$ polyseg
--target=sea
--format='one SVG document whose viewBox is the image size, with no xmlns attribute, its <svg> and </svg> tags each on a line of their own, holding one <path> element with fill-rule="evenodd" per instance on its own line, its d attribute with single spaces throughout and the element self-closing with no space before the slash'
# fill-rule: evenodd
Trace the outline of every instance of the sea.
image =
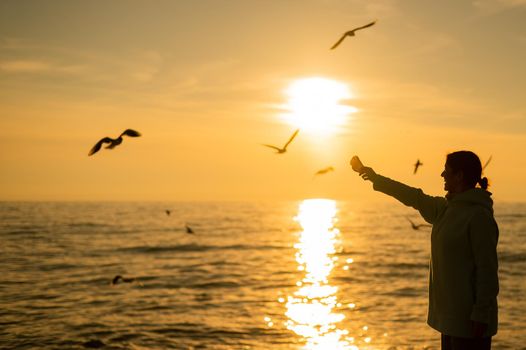
<svg viewBox="0 0 526 350">
<path fill-rule="evenodd" d="M 416 211 L 397 202 L 367 203 L 312 198 L 298 201 L 276 202 L 0 202 L 0 349 L 284 349 L 352 350 L 440 349 L 440 334 L 426 325 L 430 228 L 425 226 L 413 229 L 410 222 L 425 224 Z M 526 349 L 526 203 L 495 203 L 495 216 L 500 228 L 499 246 L 499 332 L 493 339 L 493 349 Z M 118 274 L 128 281 L 112 282 Z"/>
</svg>

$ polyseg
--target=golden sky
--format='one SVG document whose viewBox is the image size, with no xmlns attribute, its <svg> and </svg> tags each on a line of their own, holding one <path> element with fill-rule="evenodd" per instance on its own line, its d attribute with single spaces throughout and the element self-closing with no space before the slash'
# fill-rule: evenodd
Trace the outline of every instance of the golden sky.
<svg viewBox="0 0 526 350">
<path fill-rule="evenodd" d="M 267 1 L 236 0 L 214 1 L 48 1 L 0 0 L 0 200 L 269 200 L 319 197 L 354 200 L 383 198 L 349 168 L 348 161 L 354 153 L 378 172 L 436 195 L 444 194 L 441 173 L 447 152 L 465 149 L 478 153 L 482 161 L 493 158 L 486 171 L 496 201 L 526 201 L 526 156 L 526 4 L 526 0 L 370 1 L 339 0 Z M 329 131 L 302 127 L 286 154 L 276 155 L 262 144 L 283 145 L 298 125 L 285 116 L 291 105 L 291 86 L 307 79 L 342 85 L 347 94 L 332 96 L 346 113 Z M 103 136 L 117 137 L 126 127 L 141 131 L 142 138 L 126 138 L 115 150 L 103 150 L 88 158 L 88 150 Z M 347 38 L 336 50 L 328 50 L 345 31 L 374 21 L 378 23 Z M 319 96 L 333 91 L 322 83 L 311 95 L 298 97 L 297 103 L 307 105 Z M 323 108 L 312 116 L 321 128 L 330 122 L 332 112 Z M 314 177 L 315 171 L 332 165 L 336 171 Z M 424 164 L 414 176 L 412 170 L 417 157 Z"/>
</svg>

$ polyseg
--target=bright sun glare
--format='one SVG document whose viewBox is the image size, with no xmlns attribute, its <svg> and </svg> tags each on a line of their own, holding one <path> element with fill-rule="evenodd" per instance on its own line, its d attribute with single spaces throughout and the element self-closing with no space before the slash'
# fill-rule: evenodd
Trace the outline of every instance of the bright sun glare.
<svg viewBox="0 0 526 350">
<path fill-rule="evenodd" d="M 338 128 L 346 124 L 349 114 L 356 112 L 356 108 L 346 105 L 341 104 L 341 101 L 351 98 L 351 93 L 347 85 L 337 81 L 329 79 L 317 77 L 295 80 L 285 92 L 288 97 L 288 102 L 285 107 L 289 111 L 283 115 L 287 122 L 303 131 L 312 132 L 319 134 L 326 134 L 335 132 Z"/>
<path fill-rule="evenodd" d="M 303 338 L 306 343 L 302 349 L 309 350 L 359 350 L 356 346 L 352 345 L 353 338 L 348 336 L 349 332 L 345 329 L 338 327 L 338 323 L 344 320 L 345 316 L 336 310 L 340 305 L 336 295 L 338 288 L 329 283 L 329 276 L 335 265 L 336 242 L 339 231 L 334 226 L 337 211 L 336 202 L 332 200 L 320 199 L 311 199 L 301 202 L 299 214 L 295 219 L 299 222 L 303 230 L 300 235 L 299 241 L 295 246 L 298 250 L 296 257 L 300 270 L 305 272 L 304 278 L 297 283 L 298 288 L 294 295 L 288 296 L 286 304 L 288 321 L 285 323 L 288 328 Z"/>
</svg>

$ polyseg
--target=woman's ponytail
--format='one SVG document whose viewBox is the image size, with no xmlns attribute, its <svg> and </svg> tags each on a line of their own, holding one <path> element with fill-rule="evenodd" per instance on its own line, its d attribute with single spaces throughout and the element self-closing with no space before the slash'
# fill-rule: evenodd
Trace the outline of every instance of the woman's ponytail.
<svg viewBox="0 0 526 350">
<path fill-rule="evenodd" d="M 478 183 L 482 189 L 487 190 L 489 183 L 488 184 L 488 179 L 485 177 L 481 178 L 478 182 Z"/>
</svg>

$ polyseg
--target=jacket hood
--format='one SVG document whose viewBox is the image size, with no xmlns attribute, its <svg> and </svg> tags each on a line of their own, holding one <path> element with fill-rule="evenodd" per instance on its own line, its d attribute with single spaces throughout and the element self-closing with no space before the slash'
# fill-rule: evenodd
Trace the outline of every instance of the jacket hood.
<svg viewBox="0 0 526 350">
<path fill-rule="evenodd" d="M 471 205 L 479 205 L 484 207 L 493 212 L 493 201 L 491 197 L 492 193 L 480 188 L 473 188 L 461 193 L 455 195 L 450 201 L 450 203 L 466 204 Z"/>
</svg>

